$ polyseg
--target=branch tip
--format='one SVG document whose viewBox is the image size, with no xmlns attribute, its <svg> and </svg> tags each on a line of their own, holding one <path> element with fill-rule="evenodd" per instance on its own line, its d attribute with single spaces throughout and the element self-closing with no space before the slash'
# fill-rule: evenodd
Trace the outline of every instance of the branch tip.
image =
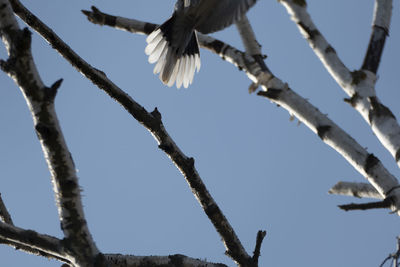
<svg viewBox="0 0 400 267">
<path fill-rule="evenodd" d="M 257 234 L 256 241 L 255 249 L 254 250 L 252 259 L 254 260 L 252 261 L 258 265 L 258 260 L 260 256 L 260 252 L 262 243 L 266 235 L 266 231 L 259 230 Z"/>
<path fill-rule="evenodd" d="M 355 210 L 363 210 L 378 209 L 389 208 L 392 206 L 393 202 L 392 198 L 390 197 L 388 197 L 381 201 L 376 202 L 360 203 L 353 203 L 341 205 L 338 205 L 339 208 L 346 211 Z"/>
<path fill-rule="evenodd" d="M 62 77 L 61 79 L 60 79 L 53 83 L 50 87 L 46 87 L 45 90 L 46 95 L 45 96 L 45 100 L 51 102 L 53 102 L 55 98 L 59 88 L 61 85 L 63 81 Z"/>
<path fill-rule="evenodd" d="M 158 111 L 157 107 L 155 107 L 155 108 L 150 114 L 155 118 L 160 121 L 161 121 L 162 117 L 161 113 Z"/>
<path fill-rule="evenodd" d="M 99 9 L 94 6 L 91 6 L 92 11 L 85 10 L 81 10 L 82 13 L 87 16 L 87 19 L 91 22 L 95 24 L 104 25 L 105 23 L 105 14 L 100 11 Z"/>
<path fill-rule="evenodd" d="M 379 161 L 379 160 L 374 154 L 370 153 L 367 158 L 365 162 L 364 169 L 367 174 L 368 174 L 373 167 L 380 162 Z"/>
</svg>

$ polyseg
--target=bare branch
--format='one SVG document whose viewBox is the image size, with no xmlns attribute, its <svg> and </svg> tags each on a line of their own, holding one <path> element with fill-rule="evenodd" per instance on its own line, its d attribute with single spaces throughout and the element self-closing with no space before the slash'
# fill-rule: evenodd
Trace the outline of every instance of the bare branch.
<svg viewBox="0 0 400 267">
<path fill-rule="evenodd" d="M 256 55 L 262 55 L 261 49 L 261 45 L 258 42 L 256 38 L 255 34 L 247 17 L 247 15 L 243 15 L 243 16 L 240 20 L 236 22 L 236 26 L 244 44 L 246 53 L 247 53 L 253 56 Z"/>
<path fill-rule="evenodd" d="M 133 33 L 141 34 L 145 34 L 147 35 L 151 33 L 159 25 L 151 23 L 144 23 L 141 21 L 111 15 L 101 12 L 96 6 L 91 6 L 92 11 L 82 10 L 82 13 L 87 16 L 89 21 L 95 24 L 102 25 L 106 25 L 115 28 Z"/>
<path fill-rule="evenodd" d="M 400 205 L 400 190 L 391 190 L 398 187 L 398 181 L 382 164 L 374 155 L 369 153 L 349 135 L 344 131 L 324 114 L 306 100 L 289 88 L 288 85 L 272 74 L 268 69 L 266 70 L 250 55 L 239 50 L 225 43 L 208 36 L 203 35 L 199 35 L 199 39 L 201 46 L 215 53 L 225 60 L 235 65 L 240 69 L 245 71 L 248 77 L 256 84 L 262 86 L 264 91 L 260 91 L 258 95 L 264 96 L 285 109 L 295 116 L 315 133 L 327 144 L 333 148 L 338 152 L 360 173 L 374 186 L 383 198 L 392 195 L 397 195 L 395 202 L 395 211 L 398 212 Z M 129 28 L 138 25 L 138 30 L 143 29 L 145 22 L 140 25 L 135 19 L 135 23 L 130 23 Z M 129 22 L 129 19 L 120 21 Z M 120 25 L 119 28 L 127 28 Z"/>
<path fill-rule="evenodd" d="M 7 242 L 8 245 L 13 246 L 17 249 L 19 249 L 29 253 L 49 258 L 53 258 L 70 264 L 72 258 L 66 253 L 63 245 L 61 240 L 51 236 L 40 234 L 34 231 L 30 230 L 26 230 L 1 222 L 0 223 L 0 237 Z"/>
<path fill-rule="evenodd" d="M 251 55 L 265 73 L 270 73 L 270 71 L 266 65 L 264 61 L 268 56 L 262 54 L 261 47 L 255 36 L 255 34 L 249 21 L 245 14 L 240 21 L 236 22 L 236 26 L 241 37 L 243 43 L 245 47 L 245 50 L 247 54 Z M 260 82 L 259 81 L 250 85 L 249 89 L 249 93 L 255 92 L 259 86 Z"/>
<path fill-rule="evenodd" d="M 46 87 L 43 83 L 36 68 L 30 49 L 31 43 L 31 33 L 28 29 L 20 30 L 11 8 L 7 0 L 0 0 L 0 31 L 9 55 L 9 60 L 0 62 L 2 70 L 15 80 L 21 90 L 30 109 L 33 118 L 35 129 L 42 147 L 51 175 L 62 228 L 65 236 L 67 246 L 73 253 L 74 260 L 78 263 L 89 267 L 100 253 L 93 241 L 86 223 L 82 206 L 79 186 L 75 168 L 72 158 L 65 141 L 58 121 L 54 106 L 54 99 L 61 80 L 57 81 L 50 87 Z"/>
<path fill-rule="evenodd" d="M 386 198 L 383 200 L 378 202 L 360 203 L 353 203 L 342 205 L 338 205 L 339 208 L 345 210 L 345 211 L 354 210 L 363 210 L 376 209 L 387 208 L 391 208 L 391 207 L 393 203 L 392 199 L 389 197 L 390 198 Z"/>
<path fill-rule="evenodd" d="M 165 129 L 161 119 L 161 115 L 156 108 L 151 114 L 143 107 L 132 99 L 129 95 L 119 88 L 100 71 L 92 67 L 80 57 L 49 28 L 27 9 L 18 1 L 12 0 L 14 12 L 24 21 L 42 36 L 69 62 L 80 72 L 119 103 L 137 120 L 149 130 L 159 143 L 159 148 L 163 150 L 171 159 L 184 176 L 205 212 L 222 238 L 227 250 L 226 253 L 236 261 L 244 266 L 248 266 L 251 261 L 251 257 L 246 252 L 236 234 L 226 218 L 210 194 L 201 179 L 194 165 L 194 159 L 186 156 L 174 142 Z"/>
<path fill-rule="evenodd" d="M 226 267 L 226 264 L 216 263 L 210 263 L 205 260 L 201 260 L 188 257 L 180 254 L 165 256 L 136 256 L 132 255 L 110 254 L 104 254 L 105 257 L 109 264 L 109 267 L 131 267 L 154 266 L 165 266 L 178 267 L 182 266 L 193 267 Z"/>
<path fill-rule="evenodd" d="M 397 239 L 397 249 L 395 253 L 392 253 L 386 258 L 385 259 L 380 266 L 381 267 L 383 267 L 386 262 L 391 259 L 392 259 L 392 266 L 394 267 L 398 267 L 398 263 L 400 256 L 400 236 L 399 236 L 395 239 Z"/>
<path fill-rule="evenodd" d="M 1 238 L 0 236 L 0 244 L 5 244 L 15 248 L 15 249 L 24 251 L 31 254 L 42 256 L 47 258 L 51 258 L 65 262 L 70 262 L 66 259 L 58 256 L 53 253 L 49 253 L 44 250 L 42 249 L 44 248 L 37 249 L 28 245 L 24 245 L 20 243 L 13 241 L 10 240 L 6 238 Z M 12 228 L 14 225 L 10 215 L 9 214 L 2 199 L 0 193 L 0 217 L 2 221 L 3 221 L 6 228 L 7 228 L 7 224 Z"/>
<path fill-rule="evenodd" d="M 258 231 L 256 239 L 256 243 L 255 248 L 253 254 L 253 260 L 258 266 L 258 260 L 260 256 L 260 252 L 262 243 L 266 235 L 266 231 L 260 231 L 262 230 Z"/>
<path fill-rule="evenodd" d="M 359 198 L 371 198 L 382 199 L 382 197 L 379 193 L 372 185 L 367 183 L 345 182 L 340 181 L 335 185 L 327 192 L 330 194 L 335 194 L 342 195 L 351 196 Z"/>
<path fill-rule="evenodd" d="M 310 46 L 331 75 L 336 81 L 350 97 L 346 102 L 349 102 L 362 116 L 367 123 L 371 126 L 372 130 L 385 148 L 389 151 L 400 168 L 400 126 L 395 117 L 388 107 L 384 106 L 377 97 L 375 91 L 376 75 L 373 71 L 375 67 L 369 67 L 366 69 L 351 71 L 345 66 L 332 47 L 317 28 L 307 11 L 305 1 L 285 0 L 279 1 L 283 4 L 303 35 L 307 40 Z M 374 23 L 384 29 L 388 29 L 390 21 L 391 4 L 393 0 L 377 0 Z M 367 62 L 376 61 L 378 57 L 367 52 Z M 381 43 L 382 49 L 384 42 L 376 40 Z M 376 43 L 370 44 L 375 47 Z"/>
<path fill-rule="evenodd" d="M 210 36 L 197 33 L 200 46 L 218 55 L 223 59 L 238 67 L 240 70 L 244 70 L 250 79 L 258 85 L 262 81 L 267 81 L 272 78 L 272 75 L 263 61 L 263 56 L 259 55 L 251 56 L 225 43 Z M 82 11 L 88 18 L 88 20 L 96 24 L 108 26 L 138 34 L 150 34 L 158 25 L 152 23 L 110 15 L 102 12 L 100 10 L 93 6 L 91 11 L 82 10 Z M 245 31 L 250 29 L 246 28 L 251 26 L 249 23 L 238 23 L 239 27 L 243 27 Z"/>
<path fill-rule="evenodd" d="M 376 0 L 375 5 L 373 21 L 372 26 L 372 31 L 367 51 L 362 65 L 362 69 L 368 70 L 376 74 L 378 69 L 386 39 L 389 33 L 389 28 L 391 19 L 392 7 L 392 0 Z"/>
</svg>

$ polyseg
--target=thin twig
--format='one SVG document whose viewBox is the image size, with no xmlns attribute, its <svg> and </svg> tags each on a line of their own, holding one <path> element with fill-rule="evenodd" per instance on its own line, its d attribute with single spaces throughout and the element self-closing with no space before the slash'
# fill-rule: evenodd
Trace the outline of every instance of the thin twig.
<svg viewBox="0 0 400 267">
<path fill-rule="evenodd" d="M 221 41 L 205 35 L 199 35 L 199 40 L 202 47 L 207 49 L 218 55 L 223 59 L 235 65 L 240 69 L 245 71 L 248 77 L 256 84 L 262 86 L 264 91 L 258 92 L 258 95 L 266 97 L 273 102 L 287 110 L 301 121 L 322 139 L 327 144 L 333 148 L 339 153 L 364 177 L 374 186 L 383 198 L 388 196 L 387 192 L 394 194 L 400 194 L 398 190 L 391 190 L 399 185 L 397 180 L 383 165 L 378 158 L 371 154 L 362 146 L 348 134 L 314 106 L 288 87 L 288 85 L 263 68 L 253 57 Z M 116 20 L 119 29 L 126 28 L 131 28 L 131 32 L 141 31 L 143 34 L 144 25 L 148 25 L 148 23 L 135 20 L 131 22 L 131 20 L 125 18 Z M 400 210 L 400 197 L 396 199 L 394 207 L 396 212 Z M 123 23 L 128 23 L 124 27 Z"/>
<path fill-rule="evenodd" d="M 0 237 L 4 240 L 6 244 L 14 247 L 17 249 L 22 250 L 28 253 L 55 259 L 63 262 L 70 263 L 72 258 L 68 255 L 64 249 L 63 241 L 51 236 L 40 234 L 34 231 L 22 229 L 6 223 L 0 222 Z"/>
<path fill-rule="evenodd" d="M 344 100 L 355 108 L 369 125 L 381 143 L 390 153 L 396 161 L 400 168 L 400 126 L 390 109 L 381 103 L 375 92 L 376 74 L 373 69 L 377 69 L 384 42 L 381 35 L 381 39 L 378 43 L 371 42 L 372 50 L 375 46 L 379 46 L 379 50 L 374 52 L 367 52 L 366 60 L 364 61 L 369 67 L 360 70 L 350 71 L 341 60 L 334 49 L 328 42 L 313 22 L 307 10 L 307 6 L 305 1 L 290 0 L 282 0 L 279 2 L 283 4 L 303 35 L 307 40 L 310 46 L 331 75 L 342 88 L 350 98 Z M 384 29 L 388 30 L 390 22 L 392 0 L 376 0 L 376 6 L 374 14 L 374 24 Z M 383 33 L 374 26 L 373 30 Z"/>
<path fill-rule="evenodd" d="M 390 197 L 380 201 L 376 202 L 362 203 L 353 203 L 342 205 L 338 205 L 339 208 L 345 210 L 345 211 L 354 210 L 363 210 L 376 209 L 389 208 L 392 206 L 393 202 L 393 201 Z"/>
<path fill-rule="evenodd" d="M 380 267 L 383 267 L 388 260 L 392 259 L 392 264 L 390 264 L 394 267 L 398 267 L 398 263 L 400 256 L 400 236 L 397 236 L 397 248 L 396 252 L 389 254 L 384 260 L 381 264 Z"/>
<path fill-rule="evenodd" d="M 362 65 L 362 69 L 368 70 L 376 74 L 379 66 L 385 43 L 386 38 L 389 33 L 389 27 L 391 18 L 392 6 L 392 0 L 376 0 L 375 3 L 374 17 L 373 19 L 371 36 L 366 54 Z"/>
<path fill-rule="evenodd" d="M 253 254 L 253 261 L 254 261 L 257 266 L 258 264 L 258 260 L 260 256 L 260 252 L 262 243 L 266 235 L 266 231 L 260 231 L 262 230 L 258 231 L 256 239 L 256 243 L 255 248 Z"/>
<path fill-rule="evenodd" d="M 210 194 L 201 179 L 194 165 L 194 159 L 186 156 L 174 142 L 165 129 L 161 119 L 161 115 L 157 109 L 150 113 L 111 81 L 100 71 L 96 70 L 80 57 L 47 26 L 28 10 L 18 1 L 12 0 L 14 12 L 24 21 L 42 36 L 69 62 L 81 73 L 125 108 L 130 114 L 153 134 L 159 144 L 159 148 L 163 150 L 171 159 L 184 176 L 205 212 L 222 238 L 228 253 L 235 261 L 245 266 L 251 258 L 245 250 L 235 232 Z"/>
<path fill-rule="evenodd" d="M 18 250 L 21 250 L 31 254 L 38 255 L 45 257 L 50 259 L 51 258 L 65 262 L 69 262 L 68 260 L 63 257 L 62 258 L 59 254 L 58 256 L 53 253 L 49 253 L 42 248 L 38 248 L 30 247 L 29 245 L 25 245 L 8 239 L 5 236 L 4 238 L 0 238 L 0 244 L 6 244 Z M 5 223 L 0 226 L 1 227 L 6 227 L 7 229 L 6 223 L 10 226 L 14 226 L 14 224 L 10 215 L 2 199 L 0 193 L 0 219 Z"/>
<path fill-rule="evenodd" d="M 34 62 L 31 51 L 31 33 L 28 29 L 20 30 L 12 9 L 7 0 L 0 0 L 0 31 L 9 55 L 8 61 L 0 61 L 1 69 L 16 81 L 21 90 L 30 109 L 36 132 L 40 142 L 51 174 L 62 229 L 66 240 L 65 244 L 72 253 L 75 262 L 81 265 L 90 266 L 96 257 L 100 254 L 91 236 L 85 219 L 75 167 L 61 130 L 55 110 L 54 101 L 61 79 L 56 82 L 50 87 L 46 87 L 42 81 Z"/>
</svg>

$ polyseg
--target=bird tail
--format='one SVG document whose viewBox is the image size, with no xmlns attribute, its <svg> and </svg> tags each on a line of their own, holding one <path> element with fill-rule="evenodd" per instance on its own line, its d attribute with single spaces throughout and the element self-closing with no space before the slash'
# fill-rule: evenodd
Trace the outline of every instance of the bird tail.
<svg viewBox="0 0 400 267">
<path fill-rule="evenodd" d="M 175 14 L 173 16 L 149 35 L 146 40 L 147 44 L 145 52 L 149 57 L 148 59 L 149 63 L 156 63 L 154 70 L 154 74 L 160 73 L 159 77 L 162 82 L 170 87 L 176 82 L 177 89 L 183 85 L 186 89 L 191 84 L 196 70 L 199 71 L 200 67 L 200 58 L 199 49 L 196 32 L 192 29 L 188 29 L 184 27 L 184 23 L 178 23 Z"/>
</svg>

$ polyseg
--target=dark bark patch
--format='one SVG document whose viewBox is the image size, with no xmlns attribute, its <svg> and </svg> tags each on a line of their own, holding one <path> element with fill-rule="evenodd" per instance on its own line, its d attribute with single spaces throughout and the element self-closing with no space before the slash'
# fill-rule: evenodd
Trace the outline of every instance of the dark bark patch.
<svg viewBox="0 0 400 267">
<path fill-rule="evenodd" d="M 330 125 L 325 125 L 317 127 L 317 133 L 319 137 L 323 140 L 324 140 L 325 136 L 326 138 L 328 132 L 330 131 L 331 127 Z"/>
<path fill-rule="evenodd" d="M 313 30 L 308 27 L 303 23 L 302 22 L 298 22 L 298 24 L 308 35 L 308 39 L 313 40 L 315 40 L 315 37 L 321 34 L 320 33 L 317 29 L 315 29 Z"/>
<path fill-rule="evenodd" d="M 368 116 L 369 118 L 369 122 L 372 123 L 373 119 L 379 117 L 390 117 L 394 119 L 396 119 L 395 118 L 394 114 L 390 111 L 391 110 L 381 103 L 380 103 L 376 97 L 371 97 L 369 98 L 368 98 L 371 104 L 372 108 L 369 112 Z"/>
<path fill-rule="evenodd" d="M 260 96 L 266 97 L 272 100 L 278 100 L 282 91 L 281 89 L 268 88 L 268 90 L 266 91 L 260 91 L 256 94 Z"/>
<path fill-rule="evenodd" d="M 399 162 L 400 160 L 400 149 L 398 149 L 396 153 L 395 158 L 396 162 Z"/>
<path fill-rule="evenodd" d="M 328 53 L 326 54 L 331 53 L 335 53 L 336 55 L 336 53 L 335 49 L 331 46 L 330 45 L 325 49 L 325 53 Z"/>
<path fill-rule="evenodd" d="M 364 169 L 368 175 L 372 168 L 373 168 L 379 163 L 379 159 L 377 158 L 371 153 L 372 154 L 369 154 L 365 162 Z"/>
<path fill-rule="evenodd" d="M 302 7 L 306 7 L 307 5 L 306 1 L 304 0 L 293 0 L 294 3 Z"/>
<path fill-rule="evenodd" d="M 352 72 L 351 71 L 352 80 L 351 84 L 354 85 L 358 85 L 361 81 L 366 79 L 367 76 L 366 73 L 361 70 L 356 70 Z"/>
<path fill-rule="evenodd" d="M 216 40 L 212 42 L 211 41 L 210 45 L 217 54 L 220 54 L 224 46 L 224 43 L 218 40 Z"/>
</svg>

